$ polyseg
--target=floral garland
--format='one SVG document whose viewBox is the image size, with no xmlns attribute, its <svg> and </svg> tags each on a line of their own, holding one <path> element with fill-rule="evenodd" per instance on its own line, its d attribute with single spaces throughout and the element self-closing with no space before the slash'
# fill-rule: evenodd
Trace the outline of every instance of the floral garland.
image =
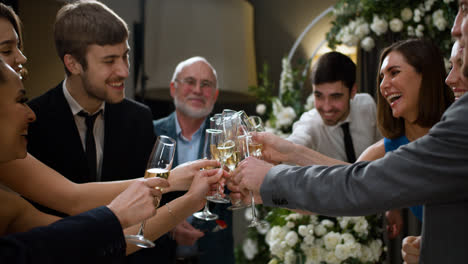
<svg viewBox="0 0 468 264">
<path fill-rule="evenodd" d="M 336 45 L 343 44 L 350 46 L 357 46 L 358 44 L 366 51 L 370 51 L 375 47 L 377 39 L 383 41 L 385 45 L 391 44 L 392 39 L 404 39 L 417 37 L 419 38 L 424 37 L 432 39 L 441 50 L 447 59 L 450 55 L 451 45 L 450 24 L 454 21 L 457 11 L 457 5 L 455 0 L 401 0 L 397 1 L 379 0 L 339 0 L 335 6 L 334 11 L 335 19 L 332 23 L 332 28 L 327 34 L 328 46 L 333 49 Z"/>
<path fill-rule="evenodd" d="M 385 257 L 385 248 L 382 241 L 382 217 L 377 215 L 362 217 L 332 217 L 298 214 L 282 208 L 267 209 L 261 206 L 261 210 L 270 226 L 266 228 L 249 229 L 248 236 L 241 248 L 236 248 L 236 263 L 263 264 L 304 264 L 359 264 L 382 263 Z M 250 220 L 250 215 L 247 210 L 246 218 Z"/>
</svg>

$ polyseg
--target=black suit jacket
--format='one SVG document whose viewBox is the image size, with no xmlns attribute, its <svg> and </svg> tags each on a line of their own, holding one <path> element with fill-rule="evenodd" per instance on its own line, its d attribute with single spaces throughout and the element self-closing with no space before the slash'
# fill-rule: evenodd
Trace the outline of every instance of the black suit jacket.
<svg viewBox="0 0 468 264">
<path fill-rule="evenodd" d="M 47 226 L 35 228 L 27 232 L 11 234 L 6 236 L 0 237 L 0 263 L 19 263 L 23 264 L 30 263 L 121 263 L 125 254 L 125 241 L 120 223 L 113 213 L 106 207 L 102 206 L 79 215 L 65 218 Z"/>
<path fill-rule="evenodd" d="M 89 182 L 86 155 L 70 108 L 63 94 L 62 82 L 57 87 L 30 101 L 29 105 L 36 114 L 37 120 L 29 126 L 28 137 L 28 152 L 50 167 L 54 169 L 72 181 L 78 183 Z M 147 161 L 152 149 L 155 139 L 152 121 L 152 113 L 147 106 L 125 98 L 120 104 L 105 104 L 104 121 L 105 128 L 103 156 L 101 176 L 101 181 L 109 181 L 130 179 L 144 176 Z M 45 212 L 61 216 L 66 215 L 33 203 L 39 209 Z M 130 262 L 145 250 L 141 250 L 128 258 Z M 134 263 L 144 264 L 140 260 Z"/>
<path fill-rule="evenodd" d="M 28 152 L 72 181 L 78 183 L 89 182 L 86 157 L 71 110 L 64 96 L 61 82 L 57 87 L 32 100 L 29 105 L 36 114 L 37 120 L 29 126 L 28 141 Z M 146 168 L 146 163 L 153 146 L 155 138 L 152 126 L 152 114 L 148 107 L 128 99 L 124 99 L 120 104 L 106 104 L 104 116 L 105 128 L 103 156 L 101 176 L 101 181 L 121 180 L 142 177 Z"/>
<path fill-rule="evenodd" d="M 214 264 L 221 263 L 230 264 L 234 264 L 232 224 L 232 212 L 226 209 L 230 204 L 221 204 L 209 203 L 210 211 L 219 215 L 219 219 L 225 221 L 228 227 L 223 230 L 215 232 L 210 232 L 215 228 L 217 223 L 214 221 L 203 221 L 195 218 L 191 225 L 205 232 L 205 236 L 198 240 L 199 260 L 199 264 Z M 177 140 L 176 123 L 176 114 L 174 111 L 172 114 L 164 118 L 160 119 L 154 121 L 154 127 L 156 135 L 165 135 Z M 162 204 L 183 195 L 186 192 L 174 192 L 163 195 Z M 205 140 L 205 130 L 202 134 L 198 154 L 198 158 L 203 158 L 203 148 Z M 172 248 L 165 247 L 166 252 L 173 252 L 169 255 L 175 255 L 176 243 L 172 243 Z M 175 152 L 173 167 L 179 166 L 177 151 Z M 205 128 L 210 128 L 209 118 L 205 119 Z M 168 263 L 172 263 L 170 259 Z"/>
</svg>

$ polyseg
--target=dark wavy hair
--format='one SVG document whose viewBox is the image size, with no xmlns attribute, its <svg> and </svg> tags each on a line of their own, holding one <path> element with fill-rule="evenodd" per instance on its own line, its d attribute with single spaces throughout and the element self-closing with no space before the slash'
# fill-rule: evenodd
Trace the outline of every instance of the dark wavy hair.
<svg viewBox="0 0 468 264">
<path fill-rule="evenodd" d="M 401 54 L 409 65 L 413 67 L 417 73 L 421 74 L 422 78 L 421 85 L 419 92 L 419 105 L 418 116 L 414 123 L 423 127 L 431 127 L 440 120 L 441 116 L 454 100 L 454 96 L 452 91 L 445 83 L 446 71 L 444 61 L 440 51 L 431 41 L 423 39 L 410 39 L 397 42 L 388 47 L 381 53 L 379 67 L 379 72 L 381 68 L 383 60 L 392 52 L 397 52 Z M 380 84 L 382 79 L 379 73 L 377 77 L 377 120 L 379 129 L 383 136 L 392 139 L 402 136 L 405 132 L 404 119 L 393 117 L 391 108 L 387 101 L 380 92 Z"/>
</svg>

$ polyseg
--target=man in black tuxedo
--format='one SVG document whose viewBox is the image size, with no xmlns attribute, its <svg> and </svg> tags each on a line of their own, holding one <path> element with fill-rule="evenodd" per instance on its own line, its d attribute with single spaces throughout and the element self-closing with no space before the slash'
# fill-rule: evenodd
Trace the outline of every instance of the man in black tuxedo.
<svg viewBox="0 0 468 264">
<path fill-rule="evenodd" d="M 29 105 L 37 115 L 37 121 L 29 127 L 28 140 L 28 151 L 42 162 L 51 167 L 75 183 L 121 180 L 143 176 L 146 168 L 146 163 L 155 140 L 151 112 L 148 107 L 124 97 L 124 82 L 129 73 L 129 58 L 128 31 L 126 23 L 116 14 L 102 3 L 91 1 L 79 1 L 63 6 L 57 14 L 54 30 L 56 49 L 64 65 L 67 77 L 58 86 L 31 101 Z"/>
</svg>

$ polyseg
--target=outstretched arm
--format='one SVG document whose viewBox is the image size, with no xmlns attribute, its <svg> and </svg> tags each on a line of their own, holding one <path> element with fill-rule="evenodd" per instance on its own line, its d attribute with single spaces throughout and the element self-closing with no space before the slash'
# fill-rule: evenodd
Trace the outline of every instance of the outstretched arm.
<svg viewBox="0 0 468 264">
<path fill-rule="evenodd" d="M 12 189 L 25 197 L 55 210 L 63 212 L 72 215 L 78 214 L 96 207 L 108 204 L 118 195 L 128 187 L 134 180 L 77 184 L 70 181 L 62 175 L 44 164 L 29 154 L 25 159 L 20 159 L 6 163 L 0 164 L 0 181 Z M 216 166 L 216 161 L 202 160 L 179 166 L 171 171 L 171 176 L 168 181 L 172 186 L 163 190 L 169 192 L 175 190 L 187 190 L 190 185 L 193 178 L 197 171 L 206 166 Z"/>
<path fill-rule="evenodd" d="M 253 140 L 263 145 L 262 152 L 264 160 L 276 164 L 280 163 L 295 164 L 301 166 L 311 165 L 315 164 L 326 165 L 349 164 L 346 162 L 334 159 L 317 152 L 304 146 L 296 144 L 290 141 L 286 140 L 271 133 L 264 132 L 262 133 L 257 133 L 253 136 Z"/>
</svg>

